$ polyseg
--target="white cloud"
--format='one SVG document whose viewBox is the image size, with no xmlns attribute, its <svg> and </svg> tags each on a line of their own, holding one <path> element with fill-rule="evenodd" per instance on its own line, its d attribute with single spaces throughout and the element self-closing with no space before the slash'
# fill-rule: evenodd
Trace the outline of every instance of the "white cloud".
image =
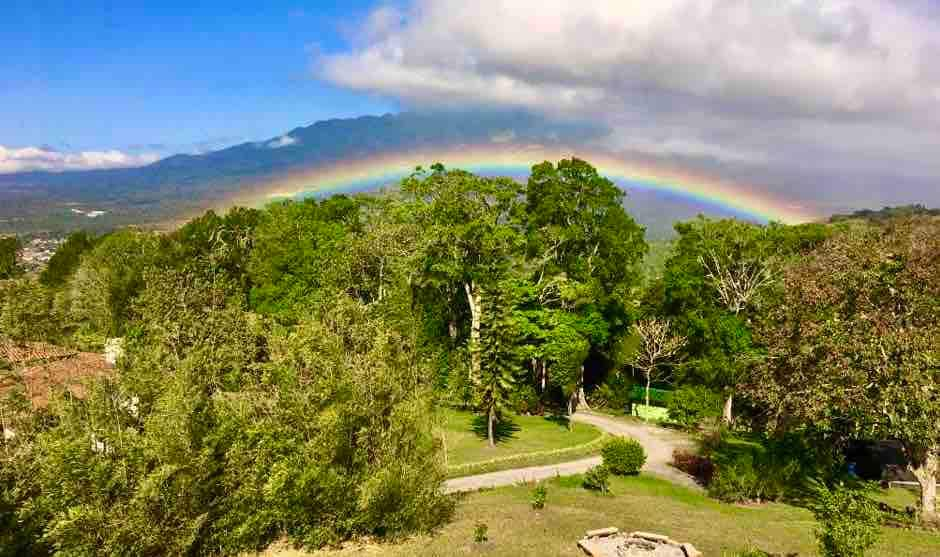
<svg viewBox="0 0 940 557">
<path fill-rule="evenodd" d="M 267 142 L 265 145 L 269 148 L 275 149 L 293 145 L 299 141 L 297 139 L 289 135 L 284 135 Z"/>
<path fill-rule="evenodd" d="M 937 21 L 906 4 L 889 0 L 665 0 L 646 2 L 619 0 L 418 0 L 403 12 L 381 8 L 368 17 L 361 37 L 350 52 L 320 57 L 320 71 L 333 82 L 354 89 L 394 96 L 414 106 L 494 105 L 524 107 L 552 115 L 586 119 L 607 124 L 616 131 L 610 139 L 620 148 L 667 156 L 677 155 L 712 158 L 734 163 L 787 162 L 810 163 L 807 153 L 836 166 L 875 165 L 885 171 L 898 164 L 913 165 L 920 174 L 940 173 L 937 163 L 919 156 L 926 148 L 940 148 L 940 35 Z"/>
<path fill-rule="evenodd" d="M 142 166 L 156 161 L 159 157 L 154 154 L 129 154 L 117 150 L 70 152 L 62 152 L 42 147 L 32 147 L 13 148 L 0 145 L 0 173 L 12 173 L 30 171 L 59 171 L 99 169 Z"/>
</svg>

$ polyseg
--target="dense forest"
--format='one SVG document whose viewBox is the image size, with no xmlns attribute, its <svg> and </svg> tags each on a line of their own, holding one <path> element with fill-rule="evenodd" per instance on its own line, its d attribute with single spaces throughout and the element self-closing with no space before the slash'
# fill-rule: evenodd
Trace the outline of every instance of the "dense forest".
<svg viewBox="0 0 940 557">
<path fill-rule="evenodd" d="M 940 219 L 926 214 L 892 215 L 876 222 L 854 219 L 791 226 L 700 218 L 675 225 L 676 240 L 649 246 L 642 227 L 623 209 L 624 192 L 583 160 L 536 164 L 526 183 L 435 166 L 418 170 L 391 193 L 278 202 L 261 210 L 236 208 L 222 215 L 209 212 L 167 235 L 127 228 L 101 236 L 75 232 L 38 276 L 18 276 L 10 269 L 1 285 L 0 333 L 11 342 L 45 342 L 99 352 L 109 338 L 124 338 L 116 373 L 96 380 L 81 398 L 62 391 L 46 408 L 36 410 L 15 390 L 2 403 L 5 434 L 0 449 L 0 555 L 53 553 L 150 555 L 235 553 L 262 548 L 280 537 L 313 548 L 361 535 L 394 536 L 431 529 L 449 518 L 454 502 L 440 491 L 444 475 L 434 425 L 438 406 L 471 408 L 485 420 L 491 444 L 494 426 L 508 413 L 573 413 L 582 405 L 624 407 L 638 386 L 648 400 L 657 387 L 669 389 L 687 423 L 713 416 L 727 425 L 798 446 L 789 452 L 825 481 L 840 467 L 841 450 L 850 440 L 898 440 L 922 489 L 921 517 L 934 521 L 940 438 Z"/>
</svg>

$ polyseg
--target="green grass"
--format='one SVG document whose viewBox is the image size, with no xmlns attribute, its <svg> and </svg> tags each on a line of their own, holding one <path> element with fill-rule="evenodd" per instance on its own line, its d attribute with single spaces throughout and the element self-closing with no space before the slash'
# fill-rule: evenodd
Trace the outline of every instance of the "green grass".
<svg viewBox="0 0 940 557">
<path fill-rule="evenodd" d="M 581 489 L 579 476 L 560 478 L 549 482 L 546 507 L 536 512 L 530 506 L 531 486 L 519 486 L 474 493 L 463 497 L 453 520 L 433 535 L 419 536 L 399 544 L 375 544 L 364 547 L 353 544 L 341 551 L 318 554 L 331 555 L 448 556 L 452 555 L 525 556 L 581 556 L 575 542 L 589 529 L 614 526 L 627 531 L 641 530 L 664 534 L 678 540 L 692 543 L 707 556 L 732 555 L 750 545 L 771 552 L 816 555 L 814 534 L 815 523 L 810 511 L 782 504 L 739 506 L 720 503 L 697 492 L 650 477 L 642 476 L 611 479 L 612 494 L 607 497 Z M 885 527 L 880 543 L 869 553 L 869 557 L 940 556 L 940 534 Z M 487 524 L 489 541 L 482 545 L 473 543 L 473 528 L 480 522 Z M 303 554 L 288 551 L 275 553 L 280 557 Z"/>
<path fill-rule="evenodd" d="M 901 487 L 896 487 L 886 490 L 880 490 L 874 498 L 876 501 L 884 503 L 898 510 L 903 510 L 907 507 L 915 507 L 919 501 L 919 492 L 915 489 L 909 489 Z"/>
<path fill-rule="evenodd" d="M 443 411 L 443 438 L 448 468 L 461 473 L 452 475 L 464 475 L 509 468 L 571 460 L 599 452 L 602 432 L 596 428 L 587 424 L 569 423 L 565 417 L 509 416 L 496 426 L 497 442 L 495 447 L 488 447 L 485 419 L 470 413 L 447 409 Z"/>
</svg>

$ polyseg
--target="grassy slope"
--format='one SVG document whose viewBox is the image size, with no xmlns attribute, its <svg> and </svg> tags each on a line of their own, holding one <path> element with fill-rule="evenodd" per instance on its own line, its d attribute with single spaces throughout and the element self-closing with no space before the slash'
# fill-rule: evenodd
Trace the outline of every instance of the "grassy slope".
<svg viewBox="0 0 940 557">
<path fill-rule="evenodd" d="M 520 454 L 547 451 L 583 445 L 599 437 L 602 433 L 596 428 L 586 424 L 572 423 L 569 431 L 564 419 L 535 416 L 512 416 L 497 426 L 498 442 L 495 448 L 488 447 L 485 421 L 470 413 L 444 409 L 444 425 L 445 429 L 448 465 L 453 466 L 463 464 L 493 460 Z"/>
<path fill-rule="evenodd" d="M 809 511 L 781 504 L 746 507 L 722 504 L 690 490 L 650 477 L 632 477 L 612 480 L 612 497 L 588 492 L 579 487 L 579 477 L 561 478 L 550 483 L 546 509 L 536 512 L 529 507 L 530 489 L 526 487 L 511 487 L 468 495 L 459 506 L 454 520 L 433 536 L 421 536 L 396 545 L 351 546 L 341 551 L 320 552 L 315 554 L 321 557 L 345 555 L 438 556 L 483 554 L 494 557 L 581 555 L 575 544 L 587 529 L 614 526 L 630 531 L 637 530 L 652 531 L 690 542 L 709 556 L 730 555 L 750 544 L 774 552 L 797 552 L 801 555 L 815 555 L 814 520 Z M 870 557 L 931 556 L 940 554 L 940 535 L 917 531 L 886 528 L 878 546 L 870 553 Z M 478 521 L 488 524 L 490 541 L 481 546 L 473 543 L 473 530 Z M 306 555 L 288 550 L 268 553 L 280 557 Z"/>
</svg>

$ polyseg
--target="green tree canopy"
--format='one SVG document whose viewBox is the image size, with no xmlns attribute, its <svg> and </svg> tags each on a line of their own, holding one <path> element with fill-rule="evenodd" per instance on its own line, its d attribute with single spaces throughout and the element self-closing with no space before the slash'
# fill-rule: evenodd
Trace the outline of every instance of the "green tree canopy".
<svg viewBox="0 0 940 557">
<path fill-rule="evenodd" d="M 94 236 L 84 231 L 70 233 L 65 240 L 56 250 L 39 276 L 40 282 L 47 287 L 54 288 L 64 285 L 71 277 L 80 264 L 82 255 L 88 252 L 94 247 L 96 240 Z"/>
<path fill-rule="evenodd" d="M 940 219 L 913 219 L 889 222 L 886 226 L 856 227 L 842 232 L 787 269 L 782 284 L 782 302 L 775 305 L 760 329 L 760 338 L 768 352 L 749 385 L 749 394 L 768 409 L 772 423 L 783 429 L 795 424 L 823 425 L 835 440 L 856 437 L 872 439 L 895 439 L 901 442 L 922 490 L 922 511 L 927 519 L 936 520 L 935 484 L 940 463 L 940 261 Z"/>
</svg>

